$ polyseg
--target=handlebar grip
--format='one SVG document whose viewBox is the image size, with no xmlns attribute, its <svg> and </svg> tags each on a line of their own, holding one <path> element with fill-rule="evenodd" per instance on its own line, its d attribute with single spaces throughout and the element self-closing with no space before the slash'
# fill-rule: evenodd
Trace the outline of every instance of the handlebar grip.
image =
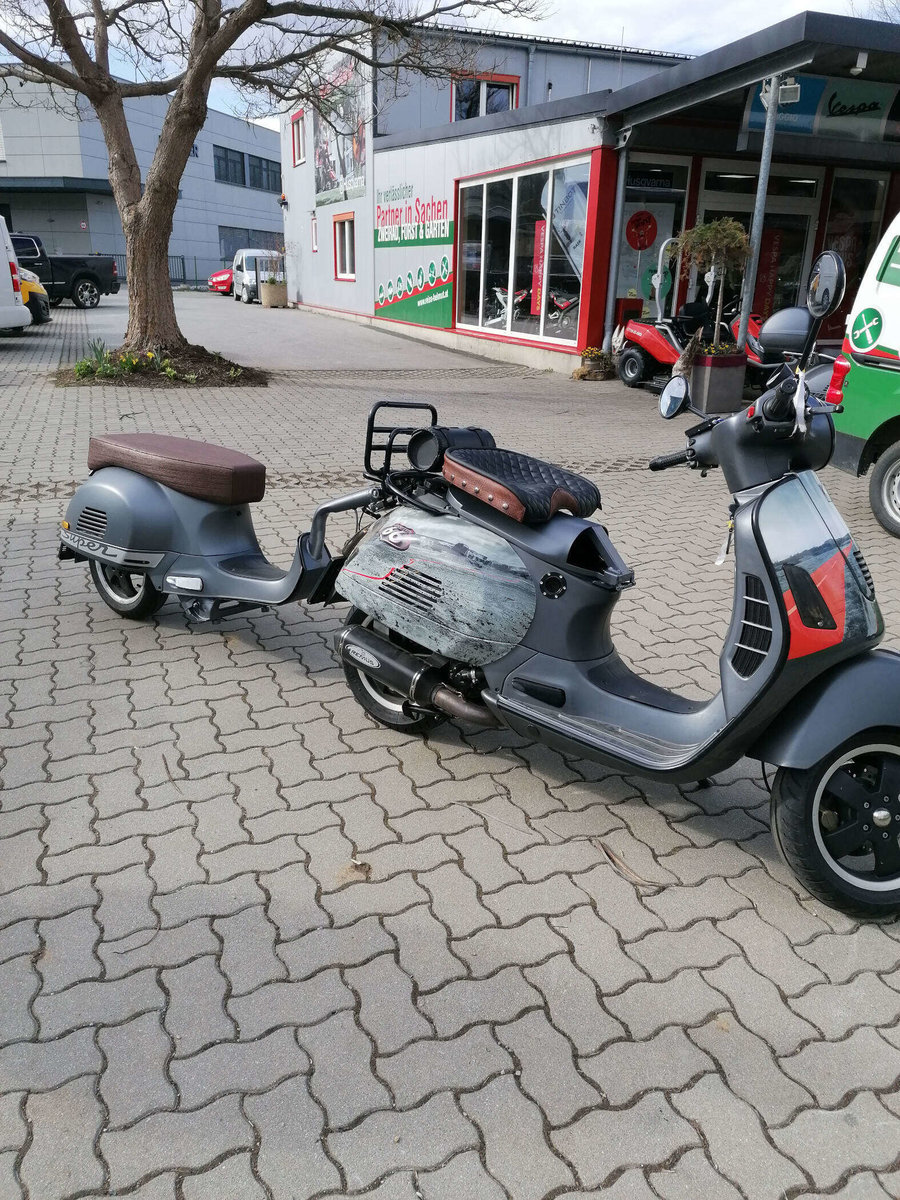
<svg viewBox="0 0 900 1200">
<path fill-rule="evenodd" d="M 687 450 L 683 450 L 672 453 L 658 456 L 650 460 L 647 468 L 652 471 L 658 471 L 666 469 L 673 466 L 685 464 L 690 461 Z"/>
<path fill-rule="evenodd" d="M 763 403 L 763 413 L 769 420 L 782 422 L 792 419 L 794 415 L 794 396 L 796 388 L 796 381 L 792 376 L 792 380 L 785 380 L 777 389 L 774 394 L 768 397 Z M 792 387 L 786 388 L 785 384 L 793 383 Z"/>
</svg>

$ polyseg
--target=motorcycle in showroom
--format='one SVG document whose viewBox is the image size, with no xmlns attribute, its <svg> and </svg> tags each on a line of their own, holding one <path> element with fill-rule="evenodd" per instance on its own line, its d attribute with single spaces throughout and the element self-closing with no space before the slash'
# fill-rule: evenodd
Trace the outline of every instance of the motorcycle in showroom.
<svg viewBox="0 0 900 1200">
<path fill-rule="evenodd" d="M 813 320 L 798 366 L 749 407 L 733 415 L 705 417 L 685 430 L 685 447 L 649 462 L 650 470 L 690 469 L 700 478 L 719 467 L 732 495 L 729 543 L 736 557 L 733 610 L 719 657 L 720 690 L 711 700 L 693 700 L 659 686 L 623 662 L 610 635 L 612 610 L 636 580 L 603 525 L 591 519 L 601 504 L 597 485 L 573 472 L 496 445 L 486 429 L 441 427 L 432 405 L 377 404 L 368 419 L 362 491 L 320 504 L 286 571 L 265 560 L 254 533 L 249 507 L 265 490 L 263 464 L 224 448 L 148 434 L 117 434 L 91 439 L 90 476 L 72 497 L 60 533 L 60 557 L 88 561 L 100 597 L 123 617 L 148 617 L 171 595 L 197 621 L 288 602 L 351 604 L 335 647 L 351 693 L 369 714 L 390 729 L 423 733 L 448 716 L 481 727 L 508 727 L 525 737 L 628 773 L 674 783 L 705 779 L 747 755 L 777 769 L 770 795 L 773 834 L 785 861 L 814 896 L 851 914 L 885 915 L 900 910 L 900 653 L 877 648 L 885 629 L 866 561 L 815 473 L 832 457 L 834 438 L 831 410 L 808 390 L 805 375 L 819 323 L 841 302 L 845 272 L 839 256 L 827 251 L 813 265 L 807 303 Z M 361 528 L 339 554 L 331 555 L 324 536 L 331 513 L 354 510 Z M 660 398 L 661 415 L 672 419 L 690 405 L 688 384 L 672 378 Z"/>
</svg>

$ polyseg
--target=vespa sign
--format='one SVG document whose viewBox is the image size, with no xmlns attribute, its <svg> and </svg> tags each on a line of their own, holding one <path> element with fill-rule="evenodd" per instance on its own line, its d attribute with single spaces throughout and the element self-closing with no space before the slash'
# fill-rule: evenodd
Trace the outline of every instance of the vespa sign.
<svg viewBox="0 0 900 1200">
<path fill-rule="evenodd" d="M 894 85 L 853 79 L 799 76 L 800 98 L 797 103 L 779 107 L 775 129 L 779 132 L 863 141 L 900 140 L 897 104 L 898 87 Z M 766 112 L 761 101 L 761 84 L 749 96 L 744 117 L 744 130 L 761 132 L 765 128 Z"/>
</svg>

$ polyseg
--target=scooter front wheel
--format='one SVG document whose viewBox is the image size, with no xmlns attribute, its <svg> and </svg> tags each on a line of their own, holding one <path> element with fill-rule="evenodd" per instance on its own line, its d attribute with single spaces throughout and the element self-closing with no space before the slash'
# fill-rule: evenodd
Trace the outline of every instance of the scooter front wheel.
<svg viewBox="0 0 900 1200">
<path fill-rule="evenodd" d="M 896 729 L 874 729 L 855 736 L 807 770 L 780 768 L 774 780 L 771 804 L 771 824 L 776 843 L 785 862 L 812 894 L 829 905 L 855 916 L 883 916 L 900 910 L 900 734 Z"/>
<path fill-rule="evenodd" d="M 117 614 L 136 620 L 149 617 L 159 610 L 166 600 L 166 594 L 158 590 L 146 574 L 131 571 L 125 568 L 103 563 L 93 559 L 90 562 L 90 571 L 95 586 L 102 600 Z"/>
<path fill-rule="evenodd" d="M 444 719 L 441 714 L 414 711 L 402 695 L 391 690 L 371 676 L 344 661 L 342 664 L 348 686 L 354 697 L 364 710 L 382 725 L 397 731 L 409 733 L 425 733 Z M 353 607 L 344 621 L 345 626 L 360 625 L 373 630 L 403 648 L 412 652 L 420 649 L 406 639 L 389 630 L 360 609 Z"/>
</svg>

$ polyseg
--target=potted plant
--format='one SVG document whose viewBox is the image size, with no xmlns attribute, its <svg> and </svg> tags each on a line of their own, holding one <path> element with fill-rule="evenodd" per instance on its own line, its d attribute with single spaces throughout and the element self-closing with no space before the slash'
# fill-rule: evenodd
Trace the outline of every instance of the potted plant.
<svg viewBox="0 0 900 1200">
<path fill-rule="evenodd" d="M 733 341 L 721 339 L 725 278 L 730 269 L 743 269 L 750 252 L 749 238 L 743 226 L 733 218 L 721 218 L 685 230 L 678 239 L 677 248 L 683 257 L 683 273 L 688 274 L 692 266 L 704 271 L 712 272 L 717 285 L 713 340 L 701 343 L 691 365 L 691 397 L 694 404 L 704 412 L 723 412 L 736 411 L 742 407 L 746 356 Z"/>
<path fill-rule="evenodd" d="M 581 367 L 576 372 L 578 379 L 605 380 L 613 378 L 615 374 L 615 367 L 612 355 L 597 347 L 587 347 L 581 350 Z"/>
<path fill-rule="evenodd" d="M 260 285 L 260 301 L 263 308 L 287 308 L 287 291 L 286 282 L 283 278 L 279 279 L 276 275 L 270 274 Z"/>
</svg>

